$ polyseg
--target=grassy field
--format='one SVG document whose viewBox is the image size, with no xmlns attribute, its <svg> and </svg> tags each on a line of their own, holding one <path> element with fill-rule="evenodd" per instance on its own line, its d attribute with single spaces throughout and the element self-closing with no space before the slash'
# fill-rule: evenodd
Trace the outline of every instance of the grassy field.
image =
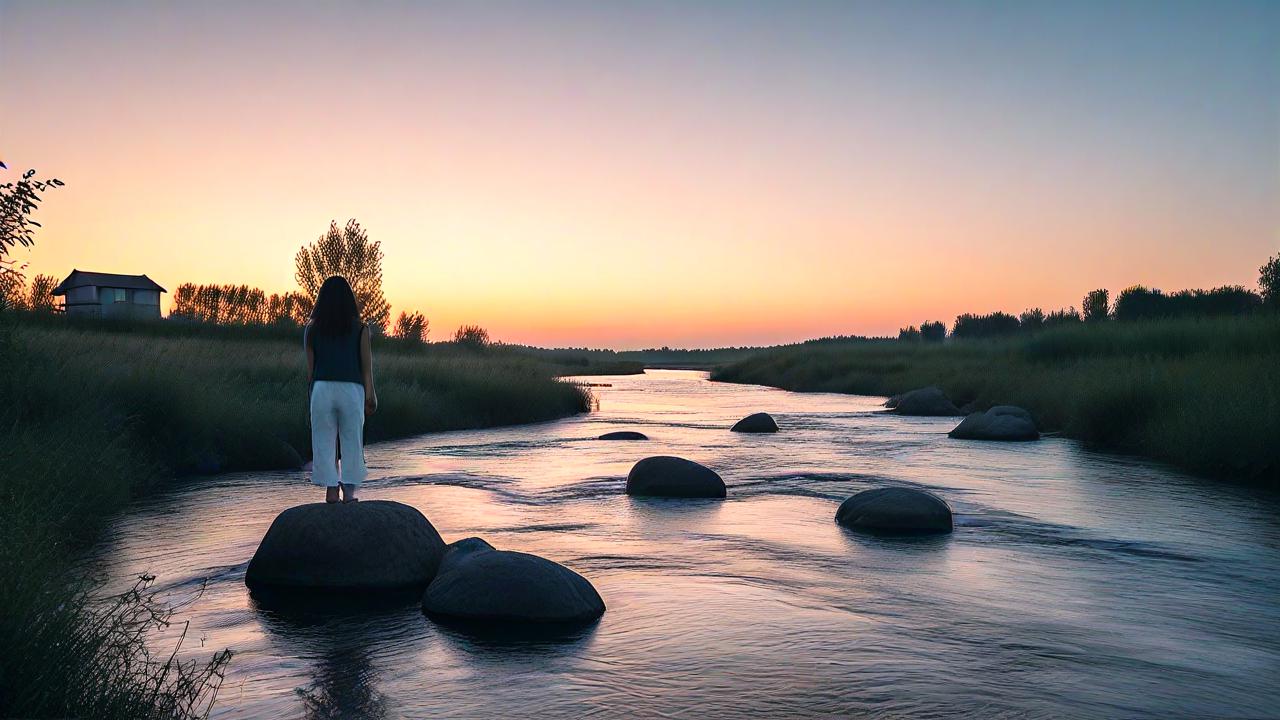
<svg viewBox="0 0 1280 720">
<path fill-rule="evenodd" d="M 160 324 L 145 326 L 68 322 L 66 318 L 16 320 L 10 314 L 0 328 L 0 467 L 4 467 L 0 512 L 0 648 L 0 717 L 192 717 L 205 708 L 224 658 L 211 658 L 211 665 L 179 667 L 145 655 L 138 639 L 164 618 L 145 588 L 106 607 L 92 600 L 92 583 L 67 574 L 78 551 L 94 538 L 103 520 L 158 483 L 185 473 L 297 467 L 309 453 L 304 368 L 298 332 Z M 381 409 L 367 422 L 367 439 L 373 441 L 433 431 L 541 421 L 586 411 L 592 402 L 587 390 L 554 379 L 563 368 L 519 354 L 405 345 L 375 341 L 375 365 Z M 582 374 L 592 368 L 575 367 L 567 372 Z"/>
<path fill-rule="evenodd" d="M 713 380 L 759 384 L 799 391 L 889 395 L 932 384 L 940 386 L 959 406 L 972 401 L 979 409 L 1006 402 L 1030 409 L 1042 426 L 1106 449 L 1137 453 L 1202 474 L 1243 482 L 1279 486 L 1280 478 L 1280 316 L 1261 314 L 1247 317 L 1088 324 L 1050 329 L 1002 340 L 953 341 L 942 344 L 876 341 L 793 347 L 768 352 L 716 369 Z"/>
</svg>

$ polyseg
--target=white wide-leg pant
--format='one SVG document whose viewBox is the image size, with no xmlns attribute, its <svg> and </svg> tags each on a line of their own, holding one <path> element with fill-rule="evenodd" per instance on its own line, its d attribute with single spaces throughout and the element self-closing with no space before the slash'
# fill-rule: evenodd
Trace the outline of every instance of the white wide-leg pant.
<svg viewBox="0 0 1280 720">
<path fill-rule="evenodd" d="M 311 418 L 313 462 L 312 481 L 314 485 L 334 487 L 340 483 L 357 486 L 363 483 L 367 474 L 363 450 L 363 434 L 365 393 L 362 384 L 334 381 L 315 381 L 312 388 L 310 408 Z M 340 443 L 342 459 L 340 469 L 336 455 L 337 443 Z"/>
</svg>

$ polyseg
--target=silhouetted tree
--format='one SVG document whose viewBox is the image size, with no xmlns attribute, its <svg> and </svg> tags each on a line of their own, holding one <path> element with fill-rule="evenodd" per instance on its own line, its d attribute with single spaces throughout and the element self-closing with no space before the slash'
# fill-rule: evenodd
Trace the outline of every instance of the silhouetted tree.
<svg viewBox="0 0 1280 720">
<path fill-rule="evenodd" d="M 460 345 L 480 349 L 490 344 L 490 337 L 488 331 L 479 326 L 473 325 L 468 325 L 457 328 L 452 341 Z"/>
<path fill-rule="evenodd" d="M 265 324 L 265 294 L 262 290 L 242 285 L 195 285 L 186 283 L 175 289 L 170 315 L 187 319 L 218 324 Z"/>
<path fill-rule="evenodd" d="M 905 328 L 901 328 L 897 339 L 901 341 L 916 342 L 921 340 L 921 332 L 916 326 L 910 326 Z"/>
<path fill-rule="evenodd" d="M 394 332 L 397 337 L 404 339 L 413 344 L 421 344 L 425 342 L 429 331 L 429 321 L 419 312 L 406 313 L 402 311 L 396 320 Z"/>
<path fill-rule="evenodd" d="M 1083 322 L 1081 317 L 1074 307 L 1056 310 L 1051 312 L 1045 316 L 1043 325 L 1045 328 L 1071 324 L 1078 324 Z"/>
<path fill-rule="evenodd" d="M 268 323 L 275 324 L 288 324 L 300 326 L 306 324 L 313 306 L 312 300 L 304 294 L 299 292 L 288 292 L 283 294 L 273 294 L 268 297 L 266 313 Z"/>
<path fill-rule="evenodd" d="M 370 242 L 366 231 L 353 218 L 341 230 L 333 221 L 327 232 L 312 244 L 301 248 L 295 257 L 297 281 L 312 303 L 327 277 L 336 275 L 344 277 L 352 287 L 364 321 L 380 332 L 386 331 L 390 320 L 390 306 L 383 295 L 381 262 L 383 257 L 379 242 Z"/>
<path fill-rule="evenodd" d="M 54 276 L 45 274 L 38 274 L 32 279 L 29 289 L 25 308 L 33 312 L 46 313 L 53 313 L 56 308 L 55 298 L 52 293 L 60 281 Z"/>
<path fill-rule="evenodd" d="M 1175 316 L 1200 316 L 1243 315 L 1253 312 L 1262 306 L 1263 301 L 1260 295 L 1242 286 L 1220 286 L 1207 291 L 1196 289 L 1179 291 L 1170 296 L 1171 313 Z"/>
<path fill-rule="evenodd" d="M 957 317 L 952 332 L 953 338 L 987 338 L 1013 334 L 1017 332 L 1020 327 L 1019 320 L 1011 315 L 1001 312 L 996 312 L 985 315 L 963 314 Z"/>
<path fill-rule="evenodd" d="M 63 186 L 63 182 L 57 179 L 44 181 L 35 179 L 36 171 L 32 169 L 24 173 L 19 181 L 0 184 L 0 274 L 21 273 L 10 256 L 11 250 L 17 246 L 29 247 L 34 244 L 34 232 L 41 225 L 31 217 L 42 201 L 40 193 Z"/>
<path fill-rule="evenodd" d="M 868 337 L 855 335 L 834 335 L 804 340 L 801 344 L 805 345 L 820 344 L 824 345 L 858 343 L 869 341 Z M 688 353 L 717 352 L 715 351 L 693 350 L 682 350 L 678 349 L 674 350 L 665 347 L 661 349 L 644 350 L 640 352 Z M 723 349 L 734 350 L 740 349 L 735 347 L 725 348 Z"/>
<path fill-rule="evenodd" d="M 1179 291 L 1171 295 L 1166 295 L 1157 289 L 1148 289 L 1142 286 L 1133 286 L 1123 291 L 1117 299 L 1113 311 L 1113 318 L 1126 321 L 1176 317 L 1200 317 L 1247 314 L 1257 309 L 1263 302 L 1261 296 L 1241 286 L 1224 286 L 1209 290 L 1193 289 Z"/>
<path fill-rule="evenodd" d="M 170 317 L 217 324 L 263 325 L 272 324 L 302 325 L 307 321 L 311 308 L 311 302 L 305 295 L 295 292 L 267 296 L 264 291 L 244 285 L 199 285 L 185 283 L 175 288 Z"/>
<path fill-rule="evenodd" d="M 926 342 L 944 342 L 947 332 L 945 324 L 940 321 L 923 322 L 920 327 L 920 335 L 922 340 Z"/>
<path fill-rule="evenodd" d="M 1113 315 L 1116 320 L 1128 320 L 1147 319 L 1169 315 L 1168 298 L 1158 289 L 1149 289 L 1139 284 L 1125 289 L 1119 295 L 1115 303 Z"/>
<path fill-rule="evenodd" d="M 1024 331 L 1036 331 L 1042 329 L 1045 324 L 1046 317 L 1043 311 L 1039 308 L 1031 308 L 1022 312 L 1019 317 L 1020 328 Z"/>
<path fill-rule="evenodd" d="M 1089 322 L 1106 321 L 1109 316 L 1109 292 L 1105 289 L 1098 289 L 1090 292 L 1083 298 L 1083 311 L 1084 321 Z"/>
<path fill-rule="evenodd" d="M 1262 300 L 1267 307 L 1274 309 L 1280 309 L 1280 255 L 1272 257 L 1259 268 L 1259 287 Z"/>
<path fill-rule="evenodd" d="M 26 308 L 27 296 L 25 278 L 22 273 L 14 269 L 0 271 L 0 310 L 22 310 Z"/>
</svg>

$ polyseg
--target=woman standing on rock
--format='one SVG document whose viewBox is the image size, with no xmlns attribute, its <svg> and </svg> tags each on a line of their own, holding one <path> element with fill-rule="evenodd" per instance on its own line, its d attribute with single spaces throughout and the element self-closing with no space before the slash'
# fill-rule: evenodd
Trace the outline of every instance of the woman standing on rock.
<svg viewBox="0 0 1280 720">
<path fill-rule="evenodd" d="M 340 499 L 344 502 L 356 501 L 356 490 L 366 477 L 363 447 L 363 428 L 365 417 L 374 413 L 378 403 L 373 381 L 370 328 L 361 321 L 355 297 L 348 282 L 343 277 L 333 276 L 324 282 L 318 294 L 311 318 L 303 331 L 310 388 L 310 411 L 313 459 L 312 483 L 326 487 L 326 502 L 335 503 Z M 340 444 L 342 461 L 340 467 L 337 454 Z"/>
</svg>

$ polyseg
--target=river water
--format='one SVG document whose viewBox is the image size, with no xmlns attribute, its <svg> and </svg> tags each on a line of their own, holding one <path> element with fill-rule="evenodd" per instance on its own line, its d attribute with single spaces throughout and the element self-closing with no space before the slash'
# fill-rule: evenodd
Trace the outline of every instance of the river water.
<svg viewBox="0 0 1280 720">
<path fill-rule="evenodd" d="M 227 646 L 235 652 L 214 717 L 721 717 L 754 716 L 987 717 L 1251 717 L 1280 715 L 1280 511 L 1275 497 L 1187 477 L 1142 460 L 1089 452 L 1068 439 L 1012 444 L 948 440 L 954 420 L 877 415 L 880 399 L 712 383 L 700 372 L 652 371 L 640 376 L 592 378 L 600 409 L 588 415 L 532 426 L 430 435 L 368 447 L 371 478 L 362 497 L 406 502 L 424 512 L 448 542 L 476 534 L 498 547 L 539 554 L 571 567 L 594 583 L 609 608 L 595 627 L 556 638 L 495 639 L 435 625 L 415 605 L 351 612 L 340 606 L 303 615 L 258 608 L 242 584 L 247 562 L 276 513 L 322 497 L 303 472 L 241 473 L 193 479 L 140 504 L 115 524 L 96 553 L 117 585 L 148 571 L 190 625 L 187 648 L 193 658 Z M 956 512 L 957 530 L 949 537 L 908 540 L 858 536 L 833 523 L 838 503 L 859 490 L 886 485 L 922 486 L 945 498 Z M 727 500 L 640 500 L 623 495 L 625 476 L 634 461 L 656 453 L 684 456 L 717 469 L 729 487 Z M 731 423 L 756 410 L 775 414 L 782 431 L 772 436 L 730 434 Z M 601 442 L 594 437 L 617 428 L 642 430 L 650 442 Z"/>
</svg>

